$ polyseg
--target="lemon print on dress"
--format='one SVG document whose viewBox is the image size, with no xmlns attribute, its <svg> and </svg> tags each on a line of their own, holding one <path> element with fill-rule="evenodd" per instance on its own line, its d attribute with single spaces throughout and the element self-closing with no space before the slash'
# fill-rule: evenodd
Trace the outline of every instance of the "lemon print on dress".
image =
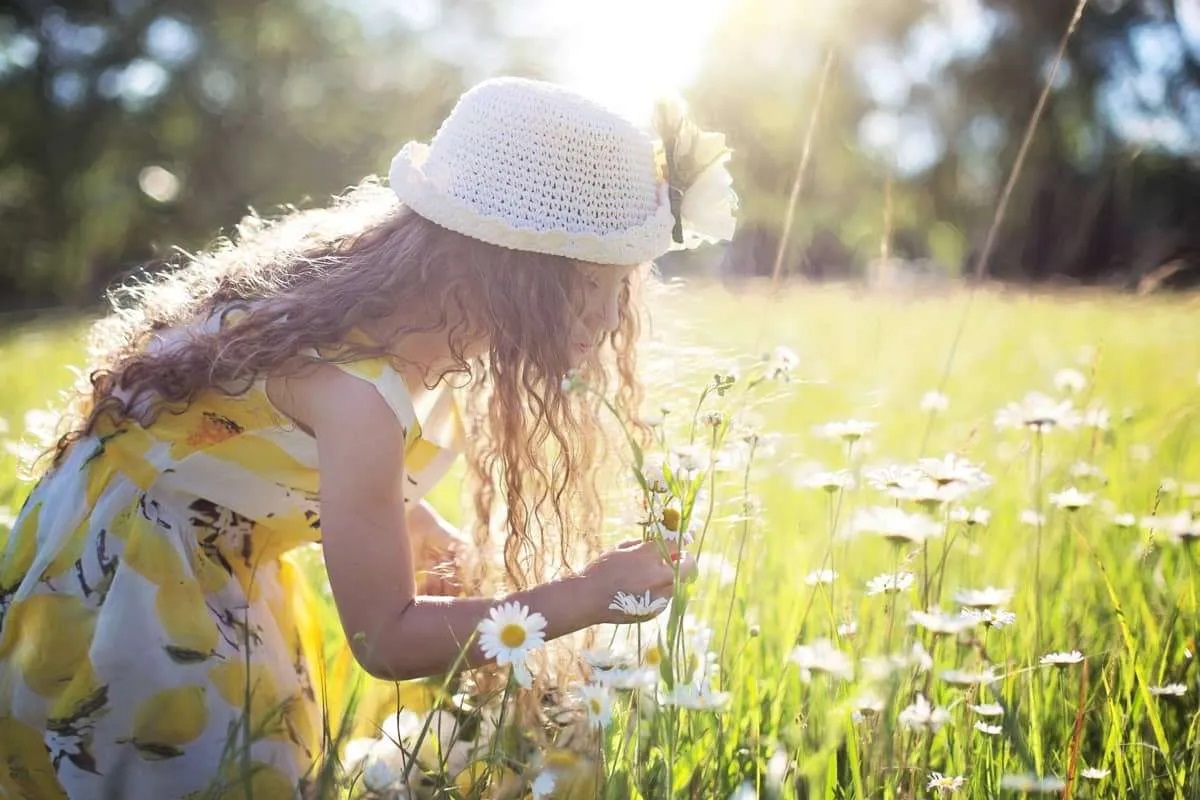
<svg viewBox="0 0 1200 800">
<path fill-rule="evenodd" d="M 250 673 L 249 690 L 249 725 L 251 738 L 281 738 L 286 734 L 284 722 L 285 706 L 288 701 L 281 701 L 275 680 L 268 669 L 261 664 L 253 663 L 249 666 Z M 209 679 L 225 702 L 245 713 L 247 690 L 247 666 L 243 661 L 230 659 L 214 666 L 208 672 Z"/>
<path fill-rule="evenodd" d="M 175 546 L 173 532 L 162 528 L 135 511 L 127 516 L 129 526 L 127 531 L 114 526 L 114 534 L 125 539 L 125 547 L 122 557 L 122 562 L 156 585 L 181 582 L 188 579 L 184 569 L 183 560 Z"/>
<path fill-rule="evenodd" d="M 161 585 L 158 589 L 155 602 L 157 615 L 169 642 L 166 646 L 167 654 L 178 663 L 195 663 L 206 660 L 213 652 L 218 643 L 219 633 L 217 622 L 206 604 L 204 595 L 198 583 L 188 581 Z"/>
<path fill-rule="evenodd" d="M 141 702 L 134 713 L 131 736 L 117 742 L 131 742 L 142 757 L 148 760 L 161 760 L 177 757 L 183 754 L 182 746 L 198 738 L 207 726 L 208 716 L 205 700 L 205 687 L 198 685 L 185 685 L 156 692 Z"/>
<path fill-rule="evenodd" d="M 8 612 L 3 637 L 0 641 L 0 662 L 8 660 L 18 669 L 29 689 L 42 697 L 51 698 L 57 696 L 73 680 L 86 658 L 95 622 L 96 610 L 87 607 L 78 597 L 53 594 L 36 594 L 14 603 Z"/>
<path fill-rule="evenodd" d="M 249 766 L 249 772 L 244 772 L 240 762 L 231 762 L 227 764 L 216 790 L 203 793 L 204 800 L 250 800 L 293 800 L 296 796 L 296 783 L 277 769 L 265 763 L 254 761 Z"/>
<path fill-rule="evenodd" d="M 41 800 L 67 800 L 67 796 L 57 782 L 54 769 L 41 732 L 30 727 L 11 717 L 0 718 L 0 743 L 4 744 L 0 751 L 0 798 L 37 798 Z"/>
<path fill-rule="evenodd" d="M 32 507 L 20 523 L 10 531 L 7 540 L 0 543 L 0 593 L 14 589 L 19 584 L 33 562 L 36 551 L 36 537 L 40 512 L 42 507 L 40 503 Z"/>
</svg>

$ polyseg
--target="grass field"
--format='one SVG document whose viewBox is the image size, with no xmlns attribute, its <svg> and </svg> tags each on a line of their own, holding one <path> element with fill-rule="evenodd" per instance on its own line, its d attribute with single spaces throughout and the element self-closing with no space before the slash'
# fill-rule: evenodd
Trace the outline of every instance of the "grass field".
<svg viewBox="0 0 1200 800">
<path fill-rule="evenodd" d="M 653 623 L 621 627 L 613 658 L 630 660 L 620 672 L 591 668 L 599 711 L 612 704 L 608 726 L 565 724 L 554 746 L 478 724 L 443 731 L 444 714 L 414 744 L 407 715 L 388 730 L 421 753 L 413 796 L 466 796 L 486 771 L 494 793 L 528 797 L 532 778 L 558 785 L 549 796 L 865 798 L 998 797 L 1031 790 L 1072 797 L 1200 797 L 1200 687 L 1196 658 L 1199 581 L 1195 545 L 1200 531 L 1200 299 L 948 292 L 919 298 L 797 286 L 775 297 L 696 286 L 656 298 L 644 363 L 654 412 L 664 402 L 670 409 L 662 429 L 673 505 L 693 528 L 704 569 L 682 603 Z M 80 359 L 83 322 L 60 322 L 0 332 L 0 411 L 10 444 L 22 436 L 26 411 L 42 407 L 73 379 L 65 366 Z M 390 783 L 388 745 L 353 744 L 367 770 L 352 792 Z M 15 512 L 26 491 L 11 446 L 0 454 L 0 504 Z M 764 379 L 761 354 L 786 345 L 797 357 L 789 379 Z M 498 696 L 454 711 L 503 723 Z M 697 402 L 716 374 L 738 376 L 729 390 L 708 392 L 696 423 Z M 870 594 L 867 582 L 897 572 L 896 590 Z M 847 419 L 875 423 L 861 431 L 818 427 Z M 960 593 L 988 586 L 1013 591 L 993 598 Z M 452 518 L 452 487 L 434 498 Z M 690 439 L 694 423 L 700 452 L 675 452 Z M 708 471 L 705 445 L 715 442 L 717 471 Z M 987 608 L 963 623 L 964 604 Z M 613 517 L 637 518 L 637 509 L 613 508 Z M 819 569 L 837 572 L 829 583 L 815 579 Z M 1042 657 L 1076 651 L 1056 665 Z M 945 408 L 925 394 L 944 392 Z M 400 796 L 394 780 L 381 796 Z M 627 539 L 634 523 L 611 534 Z M 1026 400 L 1036 391 L 1055 402 Z"/>
</svg>

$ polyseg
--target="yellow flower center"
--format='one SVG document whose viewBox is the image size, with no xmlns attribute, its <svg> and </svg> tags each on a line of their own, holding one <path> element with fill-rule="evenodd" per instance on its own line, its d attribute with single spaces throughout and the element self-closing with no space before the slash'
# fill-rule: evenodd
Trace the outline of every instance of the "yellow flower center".
<svg viewBox="0 0 1200 800">
<path fill-rule="evenodd" d="M 602 709 L 601 704 L 599 700 L 595 698 L 591 698 L 589 701 L 589 704 L 591 712 L 594 716 L 600 716 Z"/>
<path fill-rule="evenodd" d="M 681 516 L 679 511 L 673 508 L 668 508 L 663 511 L 663 524 L 666 529 L 675 532 L 679 531 Z"/>
<path fill-rule="evenodd" d="M 661 654 L 657 646 L 652 646 L 646 649 L 644 657 L 644 662 L 650 666 L 658 666 L 661 661 Z"/>
<path fill-rule="evenodd" d="M 502 628 L 499 633 L 499 639 L 504 646 L 510 648 L 517 648 L 524 644 L 526 640 L 526 633 L 525 628 L 521 625 L 513 623 L 509 623 Z"/>
</svg>

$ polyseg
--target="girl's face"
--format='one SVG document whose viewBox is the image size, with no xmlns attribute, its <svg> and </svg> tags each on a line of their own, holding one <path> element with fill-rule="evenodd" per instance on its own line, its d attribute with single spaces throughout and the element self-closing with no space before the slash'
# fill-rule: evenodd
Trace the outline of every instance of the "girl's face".
<svg viewBox="0 0 1200 800">
<path fill-rule="evenodd" d="M 621 266 L 581 262 L 577 265 L 581 276 L 582 295 L 571 332 L 571 357 L 573 367 L 587 360 L 606 335 L 616 330 L 619 324 L 619 308 L 622 291 L 638 266 Z"/>
</svg>

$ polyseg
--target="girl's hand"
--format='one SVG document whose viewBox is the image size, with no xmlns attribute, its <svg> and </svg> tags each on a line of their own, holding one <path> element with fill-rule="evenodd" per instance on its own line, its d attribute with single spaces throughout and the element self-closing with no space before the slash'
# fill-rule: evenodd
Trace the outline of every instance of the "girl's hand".
<svg viewBox="0 0 1200 800">
<path fill-rule="evenodd" d="M 674 545 L 666 545 L 667 551 L 664 558 L 664 544 L 652 541 L 631 540 L 620 543 L 615 549 L 602 554 L 584 568 L 579 575 L 596 613 L 596 623 L 628 623 L 636 620 L 621 612 L 609 608 L 616 594 L 621 591 L 643 599 L 649 590 L 651 601 L 660 598 L 671 598 L 674 592 L 676 568 L 682 581 L 690 581 L 696 575 L 696 565 L 693 556 L 682 554 Z"/>
</svg>

